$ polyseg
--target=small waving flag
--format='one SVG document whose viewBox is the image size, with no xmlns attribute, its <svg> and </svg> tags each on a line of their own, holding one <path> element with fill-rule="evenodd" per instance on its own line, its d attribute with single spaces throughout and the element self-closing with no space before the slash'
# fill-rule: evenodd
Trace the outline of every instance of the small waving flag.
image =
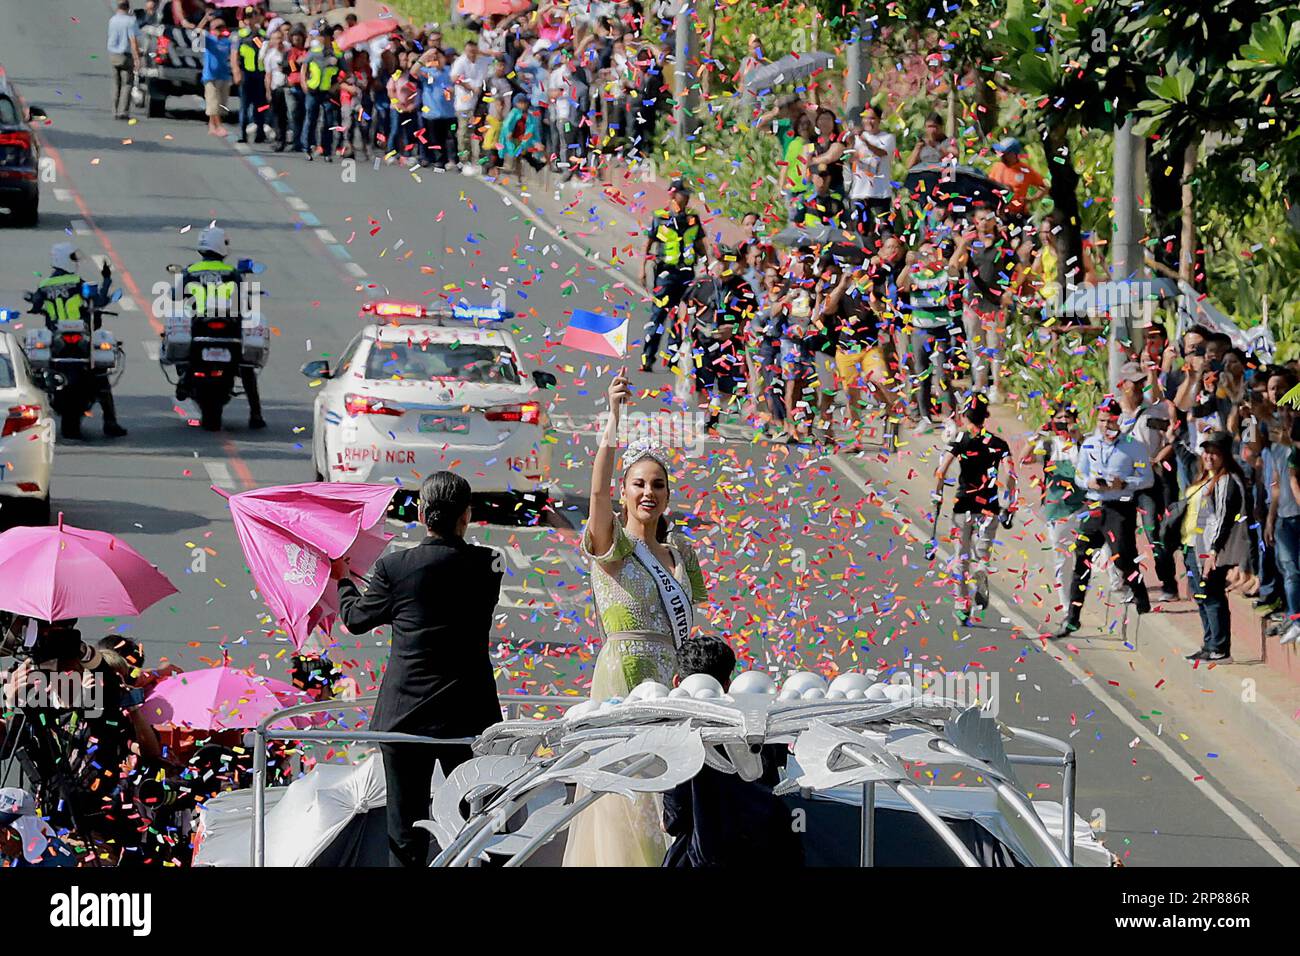
<svg viewBox="0 0 1300 956">
<path fill-rule="evenodd" d="M 628 317 L 615 314 L 608 315 L 576 309 L 572 312 L 570 325 L 565 329 L 561 342 L 564 346 L 604 356 L 620 358 L 625 355 L 627 347 Z"/>
</svg>

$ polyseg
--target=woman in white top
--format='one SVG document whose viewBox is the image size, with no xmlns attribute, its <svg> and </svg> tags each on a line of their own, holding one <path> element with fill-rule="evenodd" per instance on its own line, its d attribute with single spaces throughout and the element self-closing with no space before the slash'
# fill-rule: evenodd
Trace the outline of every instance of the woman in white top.
<svg viewBox="0 0 1300 956">
<path fill-rule="evenodd" d="M 289 47 L 288 35 L 289 31 L 288 25 L 283 23 L 276 28 L 257 54 L 265 78 L 267 101 L 270 105 L 276 132 L 275 152 L 282 152 L 286 149 L 289 129 L 287 93 L 287 58 Z"/>
</svg>

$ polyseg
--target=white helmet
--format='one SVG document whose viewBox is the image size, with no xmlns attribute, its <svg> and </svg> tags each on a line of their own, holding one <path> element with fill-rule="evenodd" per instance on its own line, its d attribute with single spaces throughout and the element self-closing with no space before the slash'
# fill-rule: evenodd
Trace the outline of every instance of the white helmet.
<svg viewBox="0 0 1300 956">
<path fill-rule="evenodd" d="M 81 257 L 80 250 L 71 242 L 60 242 L 53 245 L 51 249 L 51 266 L 69 273 L 74 273 L 78 271 Z"/>
<path fill-rule="evenodd" d="M 210 226 L 201 233 L 197 247 L 199 252 L 211 252 L 224 257 L 229 251 L 230 243 L 223 229 L 215 226 Z"/>
</svg>

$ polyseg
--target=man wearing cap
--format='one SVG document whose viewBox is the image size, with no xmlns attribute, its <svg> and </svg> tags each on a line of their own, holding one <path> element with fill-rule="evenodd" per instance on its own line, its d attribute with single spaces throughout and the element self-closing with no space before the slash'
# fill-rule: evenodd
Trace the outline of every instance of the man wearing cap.
<svg viewBox="0 0 1300 956">
<path fill-rule="evenodd" d="M 301 82 L 306 98 L 306 116 L 302 137 L 307 160 L 313 161 L 319 127 L 321 151 L 326 162 L 333 161 L 333 129 L 339 125 L 338 103 L 334 92 L 340 70 L 340 63 L 331 40 L 315 37 L 312 41 L 301 71 Z"/>
<path fill-rule="evenodd" d="M 0 789 L 0 867 L 40 866 L 57 867 L 76 867 L 76 857 L 50 831 L 37 814 L 34 798 L 25 790 L 14 787 Z"/>
<path fill-rule="evenodd" d="M 247 143 L 247 127 L 251 122 L 256 128 L 255 142 L 262 143 L 266 142 L 264 109 L 266 102 L 266 80 L 263 65 L 258 56 L 267 39 L 262 29 L 262 12 L 258 7 L 249 6 L 244 9 L 243 24 L 237 32 L 235 41 L 231 48 L 230 63 L 233 80 L 239 91 L 240 104 L 238 118 L 238 142 Z"/>
<path fill-rule="evenodd" d="M 1123 434 L 1120 422 L 1123 412 L 1119 402 L 1109 398 L 1099 409 L 1096 432 L 1084 440 L 1079 453 L 1076 483 L 1085 489 L 1088 511 L 1080 524 L 1075 551 L 1077 556 L 1072 577 L 1067 619 L 1053 637 L 1065 637 L 1079 630 L 1082 608 L 1094 562 L 1099 560 L 1103 547 L 1109 545 L 1123 579 L 1128 585 L 1131 599 L 1140 615 L 1150 611 L 1149 597 L 1137 561 L 1136 533 L 1138 493 L 1151 485 L 1152 472 L 1146 450 L 1134 437 Z"/>
<path fill-rule="evenodd" d="M 655 211 L 647 233 L 642 279 L 645 286 L 652 289 L 653 309 L 645 330 L 641 368 L 643 372 L 651 371 L 657 357 L 665 322 L 674 312 L 694 276 L 696 261 L 708 262 L 702 225 L 699 216 L 689 210 L 690 189 L 682 180 L 674 180 L 670 186 L 668 206 Z M 670 331 L 669 351 L 670 357 L 681 345 L 682 332 L 675 324 Z M 653 264 L 653 283 L 649 282 L 646 266 Z"/>
<path fill-rule="evenodd" d="M 1011 196 L 1004 206 L 1004 216 L 1020 225 L 1028 215 L 1028 202 L 1037 202 L 1047 195 L 1046 180 L 1023 160 L 1023 145 L 1016 138 L 1006 138 L 994 148 L 1001 155 L 999 160 L 993 164 L 988 173 L 990 179 L 1010 190 Z"/>
<path fill-rule="evenodd" d="M 1149 382 L 1148 372 L 1135 361 L 1122 365 L 1119 378 L 1120 426 L 1122 434 L 1132 437 L 1143 447 L 1152 465 L 1149 485 L 1141 489 L 1136 497 L 1139 519 L 1152 547 L 1155 569 L 1161 584 L 1161 591 L 1157 596 L 1159 601 L 1170 602 L 1179 600 L 1178 579 L 1172 551 L 1164 546 L 1159 529 L 1166 507 L 1165 485 L 1158 470 L 1171 453 L 1167 432 L 1169 416 L 1165 402 L 1148 405 L 1144 400 L 1144 388 Z M 1112 570 L 1112 581 L 1116 581 L 1119 575 Z"/>
</svg>

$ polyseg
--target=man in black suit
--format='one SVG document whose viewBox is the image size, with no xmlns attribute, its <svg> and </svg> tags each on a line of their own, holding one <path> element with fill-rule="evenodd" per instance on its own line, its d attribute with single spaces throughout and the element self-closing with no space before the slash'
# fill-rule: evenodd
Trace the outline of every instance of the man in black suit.
<svg viewBox="0 0 1300 956">
<path fill-rule="evenodd" d="M 693 780 L 680 784 L 664 794 L 664 830 L 675 839 L 661 866 L 678 868 L 739 867 L 779 868 L 803 865 L 802 845 L 793 828 L 790 810 L 772 792 L 788 752 L 784 746 L 766 745 L 761 752 L 763 774 L 753 782 L 704 766 Z M 715 636 L 705 635 L 686 640 L 679 651 L 678 680 L 701 672 L 714 677 L 726 690 L 737 661 L 727 642 Z"/>
<path fill-rule="evenodd" d="M 362 634 L 380 626 L 391 625 L 391 652 L 371 722 L 372 730 L 444 738 L 474 737 L 502 719 L 488 646 L 493 612 L 499 598 L 502 570 L 498 552 L 463 540 L 470 521 L 470 485 L 461 476 L 445 471 L 428 476 L 421 486 L 417 515 L 429 534 L 418 546 L 382 557 L 374 566 L 364 595 L 350 578 L 343 562 L 335 562 L 333 573 L 339 580 L 340 618 L 351 634 Z M 387 787 L 387 814 L 391 865 L 419 867 L 427 864 L 429 833 L 413 824 L 429 817 L 431 784 L 436 760 L 446 774 L 473 755 L 468 745 L 381 744 Z"/>
</svg>

